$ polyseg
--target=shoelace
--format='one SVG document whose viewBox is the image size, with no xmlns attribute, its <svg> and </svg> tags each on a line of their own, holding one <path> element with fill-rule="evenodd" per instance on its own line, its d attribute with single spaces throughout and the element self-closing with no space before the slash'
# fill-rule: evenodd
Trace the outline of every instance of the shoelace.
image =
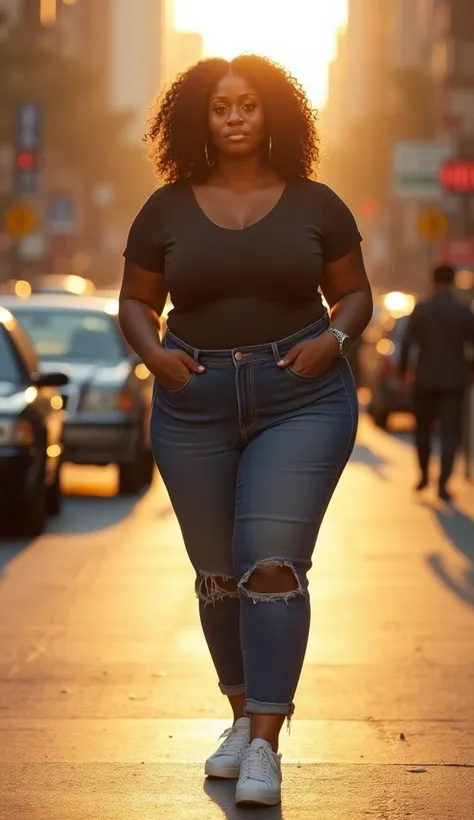
<svg viewBox="0 0 474 820">
<path fill-rule="evenodd" d="M 248 731 L 242 727 L 231 727 L 222 734 L 219 739 L 225 739 L 219 748 L 217 752 L 226 752 L 237 753 L 241 751 L 244 732 L 245 734 L 245 740 L 247 740 L 246 734 L 247 736 Z"/>
<path fill-rule="evenodd" d="M 269 750 L 262 746 L 256 749 L 252 747 L 248 749 L 243 761 L 241 776 L 254 780 L 265 782 L 271 786 L 271 775 L 270 771 L 271 765 L 271 760 Z"/>
</svg>

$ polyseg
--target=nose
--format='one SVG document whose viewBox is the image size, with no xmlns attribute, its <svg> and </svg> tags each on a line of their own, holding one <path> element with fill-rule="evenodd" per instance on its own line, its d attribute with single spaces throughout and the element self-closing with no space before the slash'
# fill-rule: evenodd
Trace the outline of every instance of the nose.
<svg viewBox="0 0 474 820">
<path fill-rule="evenodd" d="M 228 125 L 234 125 L 241 124 L 243 121 L 242 115 L 239 107 L 240 106 L 236 105 L 231 107 L 228 118 Z"/>
</svg>

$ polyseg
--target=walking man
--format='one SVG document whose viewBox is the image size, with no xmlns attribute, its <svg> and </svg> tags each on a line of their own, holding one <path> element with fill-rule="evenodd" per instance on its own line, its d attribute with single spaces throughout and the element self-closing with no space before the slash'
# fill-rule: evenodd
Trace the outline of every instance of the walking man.
<svg viewBox="0 0 474 820">
<path fill-rule="evenodd" d="M 462 421 L 465 392 L 469 382 L 469 366 L 468 349 L 474 350 L 474 314 L 457 299 L 454 290 L 455 270 L 449 265 L 444 264 L 434 268 L 432 280 L 433 291 L 431 296 L 417 304 L 409 319 L 402 343 L 400 362 L 400 374 L 405 381 L 412 354 L 416 351 L 414 391 L 414 409 L 416 420 L 416 445 L 421 474 L 416 490 L 423 490 L 428 485 L 432 427 L 435 421 L 439 422 L 441 430 L 441 467 L 438 490 L 440 498 L 448 503 L 452 500 L 447 486 L 461 441 Z"/>
</svg>

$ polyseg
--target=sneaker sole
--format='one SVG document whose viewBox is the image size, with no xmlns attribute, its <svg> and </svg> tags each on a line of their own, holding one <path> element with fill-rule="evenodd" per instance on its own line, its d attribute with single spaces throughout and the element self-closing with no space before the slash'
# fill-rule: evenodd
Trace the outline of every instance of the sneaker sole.
<svg viewBox="0 0 474 820">
<path fill-rule="evenodd" d="M 207 761 L 205 765 L 205 773 L 208 777 L 224 779 L 238 779 L 240 774 L 240 766 L 223 766 L 213 762 Z"/>
<path fill-rule="evenodd" d="M 236 807 L 246 807 L 271 806 L 281 804 L 281 793 L 277 793 L 262 795 L 257 795 L 250 793 L 240 792 L 242 793 L 236 794 Z"/>
</svg>

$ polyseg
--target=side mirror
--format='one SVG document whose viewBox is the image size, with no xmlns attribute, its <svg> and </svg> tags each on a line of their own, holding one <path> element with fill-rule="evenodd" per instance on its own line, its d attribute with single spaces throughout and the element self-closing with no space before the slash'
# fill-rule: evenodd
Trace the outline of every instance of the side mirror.
<svg viewBox="0 0 474 820">
<path fill-rule="evenodd" d="M 35 379 L 34 384 L 37 388 L 48 387 L 61 387 L 66 386 L 69 382 L 69 378 L 66 374 L 57 372 L 58 373 L 47 373 L 41 374 Z"/>
</svg>

